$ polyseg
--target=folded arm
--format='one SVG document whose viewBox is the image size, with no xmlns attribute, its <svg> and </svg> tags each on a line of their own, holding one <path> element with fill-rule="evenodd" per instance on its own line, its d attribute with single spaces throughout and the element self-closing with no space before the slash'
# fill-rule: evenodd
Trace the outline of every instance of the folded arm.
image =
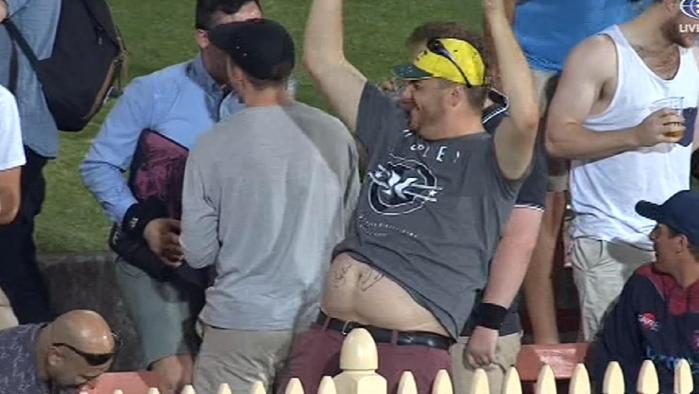
<svg viewBox="0 0 699 394">
<path fill-rule="evenodd" d="M 128 185 L 124 174 L 129 168 L 141 133 L 144 129 L 151 128 L 152 95 L 144 82 L 136 79 L 126 90 L 103 124 L 88 153 L 80 168 L 80 172 L 84 183 L 104 209 L 112 221 L 121 224 L 127 210 L 137 202 Z"/>
<path fill-rule="evenodd" d="M 336 114 L 351 130 L 355 130 L 360 99 L 365 84 L 367 80 L 345 57 L 344 48 L 343 17 L 343 0 L 313 0 L 305 32 L 303 61 L 305 66 L 318 87 L 327 98 Z"/>
</svg>

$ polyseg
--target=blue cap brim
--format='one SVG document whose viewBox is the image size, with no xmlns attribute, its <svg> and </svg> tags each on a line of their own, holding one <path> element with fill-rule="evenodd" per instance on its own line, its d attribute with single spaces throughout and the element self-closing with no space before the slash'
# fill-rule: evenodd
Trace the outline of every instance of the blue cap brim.
<svg viewBox="0 0 699 394">
<path fill-rule="evenodd" d="M 393 67 L 393 73 L 399 78 L 407 80 L 414 80 L 427 79 L 432 77 L 433 75 L 419 68 L 412 64 L 404 64 Z"/>
<path fill-rule="evenodd" d="M 663 217 L 664 217 L 661 206 L 647 201 L 640 201 L 635 205 L 635 210 L 639 215 L 657 222 L 662 222 Z"/>
</svg>

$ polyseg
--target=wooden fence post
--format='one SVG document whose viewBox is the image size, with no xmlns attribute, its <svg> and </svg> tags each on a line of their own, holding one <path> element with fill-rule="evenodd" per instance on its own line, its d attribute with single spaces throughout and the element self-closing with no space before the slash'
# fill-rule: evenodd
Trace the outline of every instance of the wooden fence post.
<svg viewBox="0 0 699 394">
<path fill-rule="evenodd" d="M 232 392 L 229 385 L 225 383 L 221 383 L 223 384 L 220 384 L 217 394 L 232 394 Z"/>
<path fill-rule="evenodd" d="M 694 387 L 693 384 L 693 378 L 691 370 L 689 364 L 686 360 L 682 359 L 675 367 L 674 376 L 674 394 L 688 394 L 692 393 Z"/>
<path fill-rule="evenodd" d="M 413 374 L 409 371 L 404 371 L 399 382 L 398 391 L 397 389 L 397 394 L 418 394 L 417 387 Z"/>
<path fill-rule="evenodd" d="M 482 369 L 478 367 L 474 373 L 471 386 L 468 390 L 469 394 L 490 394 L 490 389 L 488 379 L 486 372 Z"/>
<path fill-rule="evenodd" d="M 439 370 L 433 384 L 432 390 L 432 394 L 454 394 L 453 387 L 449 374 L 446 370 Z"/>
<path fill-rule="evenodd" d="M 535 394 L 557 394 L 556 383 L 555 378 L 552 370 L 550 366 L 546 364 L 544 364 L 540 371 L 537 381 L 535 385 Z"/>
<path fill-rule="evenodd" d="M 318 394 L 337 394 L 337 392 L 335 384 L 333 378 L 328 376 L 324 376 L 321 380 L 318 390 Z M 312 394 L 314 393 L 310 393 L 308 394 Z"/>
<path fill-rule="evenodd" d="M 285 394 L 304 394 L 304 391 L 303 386 L 301 382 L 298 378 L 292 378 L 287 385 L 285 389 Z"/>
<path fill-rule="evenodd" d="M 266 389 L 264 385 L 260 382 L 256 381 L 251 388 L 249 392 L 249 394 L 266 394 Z"/>
<path fill-rule="evenodd" d="M 603 383 L 602 394 L 625 394 L 625 383 L 623 373 L 619 363 L 615 361 L 609 363 L 605 372 Z"/>
<path fill-rule="evenodd" d="M 570 381 L 569 388 L 569 394 L 591 394 L 591 386 L 588 372 L 583 363 L 578 363 L 576 366 Z"/>
<path fill-rule="evenodd" d="M 196 394 L 196 392 L 193 386 L 191 385 L 185 385 L 181 392 L 181 394 Z"/>
<path fill-rule="evenodd" d="M 503 385 L 503 389 L 502 394 L 522 394 L 522 387 L 520 377 L 518 372 L 515 367 L 510 367 L 507 372 L 504 378 Z M 501 394 L 499 393 L 492 393 L 495 394 Z"/>
<path fill-rule="evenodd" d="M 338 394 L 387 394 L 387 382 L 385 378 L 377 374 L 378 364 L 378 354 L 375 342 L 367 330 L 361 328 L 352 330 L 343 342 L 340 358 L 340 368 L 343 372 L 334 378 L 335 386 Z"/>
<path fill-rule="evenodd" d="M 659 391 L 659 385 L 657 373 L 655 366 L 651 360 L 645 360 L 642 365 L 639 374 L 637 382 L 637 393 L 642 394 L 657 394 Z"/>
</svg>

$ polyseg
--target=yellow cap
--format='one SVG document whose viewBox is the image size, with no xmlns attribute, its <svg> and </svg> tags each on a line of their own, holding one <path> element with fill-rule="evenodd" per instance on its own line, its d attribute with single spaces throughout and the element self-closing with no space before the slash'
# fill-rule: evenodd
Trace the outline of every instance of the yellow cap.
<svg viewBox="0 0 699 394">
<path fill-rule="evenodd" d="M 486 85 L 485 76 L 486 70 L 482 56 L 475 47 L 466 41 L 452 38 L 435 39 L 440 45 L 432 45 L 428 44 L 428 48 L 421 52 L 411 64 L 402 65 L 394 67 L 393 71 L 399 78 L 410 80 L 433 78 L 438 78 L 461 84 L 476 86 L 482 86 Z M 454 63 L 458 64 L 467 79 L 466 80 Z"/>
</svg>

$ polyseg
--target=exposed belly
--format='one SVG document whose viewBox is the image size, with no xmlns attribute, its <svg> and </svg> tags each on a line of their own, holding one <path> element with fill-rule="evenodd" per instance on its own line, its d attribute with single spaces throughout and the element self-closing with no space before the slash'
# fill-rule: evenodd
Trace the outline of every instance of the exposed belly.
<svg viewBox="0 0 699 394">
<path fill-rule="evenodd" d="M 432 313 L 417 303 L 405 290 L 392 280 L 369 266 L 354 259 L 346 253 L 337 256 L 332 263 L 322 301 L 322 308 L 329 316 L 348 321 L 352 321 L 384 328 L 405 331 L 425 331 L 450 336 Z"/>
</svg>

